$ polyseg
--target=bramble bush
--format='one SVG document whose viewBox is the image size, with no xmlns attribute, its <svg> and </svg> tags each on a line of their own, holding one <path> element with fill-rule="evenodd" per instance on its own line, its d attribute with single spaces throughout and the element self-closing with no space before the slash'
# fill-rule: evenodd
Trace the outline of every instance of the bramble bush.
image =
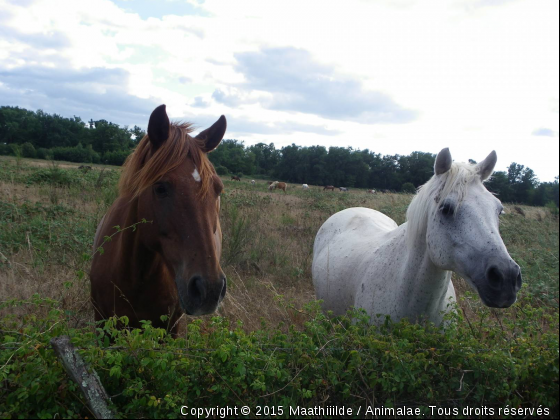
<svg viewBox="0 0 560 420">
<path fill-rule="evenodd" d="M 50 150 L 54 159 L 59 160 L 74 162 L 98 163 L 100 159 L 99 153 L 98 153 L 92 149 L 91 145 L 85 146 L 84 148 L 80 142 L 77 146 L 71 147 L 55 147 Z"/>
<path fill-rule="evenodd" d="M 407 406 L 420 407 L 423 413 L 429 415 L 429 404 L 441 407 L 498 407 L 548 408 L 550 416 L 558 416 L 558 315 L 548 315 L 544 309 L 531 307 L 529 299 L 518 302 L 520 316 L 515 320 L 502 319 L 500 328 L 487 321 L 473 326 L 459 314 L 453 315 L 446 330 L 406 322 L 392 323 L 388 320 L 379 328 L 369 326 L 364 312 L 351 312 L 348 316 L 331 319 L 321 313 L 316 301 L 305 308 L 309 319 L 302 328 L 261 329 L 247 334 L 240 324 L 232 325 L 222 318 L 214 317 L 206 323 L 199 319 L 191 322 L 183 338 L 174 339 L 163 330 L 154 328 L 146 321 L 141 329 L 119 331 L 114 327 L 119 322 L 128 323 L 126 318 L 112 318 L 94 328 L 72 329 L 67 322 L 67 314 L 57 308 L 58 302 L 35 297 L 29 301 L 9 301 L 0 305 L 0 311 L 24 305 L 48 307 L 48 317 L 5 315 L 0 322 L 0 417 L 65 417 L 90 416 L 78 388 L 66 375 L 49 344 L 50 338 L 67 334 L 89 365 L 95 369 L 112 400 L 113 408 L 123 417 L 174 418 L 180 416 L 180 407 L 284 406 L 284 418 L 289 414 L 289 407 L 303 407 L 343 405 L 356 408 L 367 405 L 391 407 Z M 544 319 L 550 328 L 541 328 Z M 483 308 L 489 318 L 492 311 Z"/>
</svg>

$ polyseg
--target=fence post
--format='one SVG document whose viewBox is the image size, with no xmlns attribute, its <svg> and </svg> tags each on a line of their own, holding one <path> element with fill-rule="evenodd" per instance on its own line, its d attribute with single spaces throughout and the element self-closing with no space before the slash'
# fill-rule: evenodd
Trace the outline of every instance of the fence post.
<svg viewBox="0 0 560 420">
<path fill-rule="evenodd" d="M 83 394 L 92 413 L 99 419 L 105 419 L 116 418 L 115 414 L 108 407 L 107 402 L 109 398 L 95 370 L 91 368 L 91 374 L 88 370 L 88 367 L 76 350 L 68 336 L 60 336 L 50 340 L 51 345 L 66 371 L 72 380 L 78 384 Z"/>
</svg>

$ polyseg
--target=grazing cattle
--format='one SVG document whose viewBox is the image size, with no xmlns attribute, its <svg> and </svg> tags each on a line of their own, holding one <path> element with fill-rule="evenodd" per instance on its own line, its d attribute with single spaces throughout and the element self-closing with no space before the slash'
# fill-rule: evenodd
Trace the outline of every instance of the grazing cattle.
<svg viewBox="0 0 560 420">
<path fill-rule="evenodd" d="M 231 180 L 240 181 L 241 181 L 241 178 L 238 176 L 232 175 L 231 178 Z"/>
<path fill-rule="evenodd" d="M 222 236 L 219 219 L 220 197 L 223 185 L 206 154 L 219 146 L 226 129 L 226 119 L 222 115 L 215 124 L 193 137 L 191 123 L 170 123 L 163 104 L 154 110 L 150 116 L 147 133 L 124 165 L 119 184 L 119 196 L 98 225 L 94 241 L 94 250 L 102 245 L 104 252 L 95 252 L 90 272 L 92 301 L 97 321 L 113 316 L 127 316 L 131 327 L 141 327 L 140 321 L 149 319 L 155 327 L 166 328 L 176 335 L 178 320 L 183 312 L 189 315 L 200 315 L 213 313 L 226 294 L 226 278 L 220 266 Z M 123 231 L 116 234 L 114 226 L 120 226 Z M 162 315 L 168 315 L 166 322 L 161 319 Z"/>
<path fill-rule="evenodd" d="M 334 191 L 335 189 L 335 187 L 331 185 L 326 185 L 328 186 L 324 186 L 323 191 L 328 190 Z"/>
<path fill-rule="evenodd" d="M 456 299 L 450 272 L 455 271 L 475 289 L 485 305 L 496 308 L 507 308 L 515 302 L 522 283 L 521 270 L 508 253 L 499 233 L 499 216 L 504 209 L 500 201 L 484 187 L 483 182 L 492 174 L 497 158 L 495 151 L 477 165 L 453 162 L 449 149 L 443 149 L 436 158 L 433 177 L 420 188 L 407 210 L 407 222 L 398 227 L 393 220 L 381 213 L 367 208 L 350 208 L 332 215 L 318 231 L 314 244 L 312 274 L 317 298 L 323 300 L 323 310 L 332 310 L 335 315 L 343 314 L 352 307 L 365 309 L 372 323 L 381 324 L 387 314 L 394 322 L 406 317 L 412 322 L 428 321 L 441 325 L 443 314 L 451 309 L 447 305 Z"/>
<path fill-rule="evenodd" d="M 306 190 L 310 188 L 309 187 L 308 184 L 303 184 L 302 187 L 302 189 Z"/>
</svg>

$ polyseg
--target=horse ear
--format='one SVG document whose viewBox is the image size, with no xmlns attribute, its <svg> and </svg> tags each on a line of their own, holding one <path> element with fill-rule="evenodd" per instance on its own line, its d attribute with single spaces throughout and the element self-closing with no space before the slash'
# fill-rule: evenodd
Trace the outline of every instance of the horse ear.
<svg viewBox="0 0 560 420">
<path fill-rule="evenodd" d="M 203 149 L 206 153 L 210 152 L 216 148 L 222 140 L 226 130 L 227 126 L 226 118 L 222 115 L 211 127 L 199 133 L 196 137 L 198 139 L 202 139 L 205 143 L 204 149 Z"/>
<path fill-rule="evenodd" d="M 451 168 L 452 162 L 452 158 L 450 153 L 449 148 L 443 148 L 439 153 L 436 158 L 434 166 L 434 171 L 436 175 L 440 175 L 446 173 Z"/>
<path fill-rule="evenodd" d="M 156 150 L 168 139 L 170 128 L 170 122 L 166 112 L 166 105 L 162 104 L 155 109 L 150 116 L 148 127 L 148 135 L 149 139 L 153 146 Z"/>
<path fill-rule="evenodd" d="M 497 153 L 493 150 L 483 161 L 477 164 L 477 170 L 480 176 L 482 181 L 488 179 L 493 172 L 497 161 Z"/>
</svg>

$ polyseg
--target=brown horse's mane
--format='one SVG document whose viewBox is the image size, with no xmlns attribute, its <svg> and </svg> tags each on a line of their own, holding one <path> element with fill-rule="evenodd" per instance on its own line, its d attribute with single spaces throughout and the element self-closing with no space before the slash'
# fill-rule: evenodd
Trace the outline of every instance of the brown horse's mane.
<svg viewBox="0 0 560 420">
<path fill-rule="evenodd" d="M 143 191 L 151 186 L 168 173 L 184 163 L 189 155 L 192 159 L 201 177 L 201 187 L 198 197 L 203 198 L 208 192 L 212 184 L 212 176 L 215 172 L 213 166 L 203 150 L 204 146 L 204 139 L 193 138 L 189 134 L 194 130 L 191 123 L 171 123 L 168 139 L 154 152 L 148 135 L 144 136 L 132 154 L 128 157 L 123 166 L 123 170 L 119 182 L 119 196 L 129 196 L 133 199 L 138 197 Z"/>
</svg>

